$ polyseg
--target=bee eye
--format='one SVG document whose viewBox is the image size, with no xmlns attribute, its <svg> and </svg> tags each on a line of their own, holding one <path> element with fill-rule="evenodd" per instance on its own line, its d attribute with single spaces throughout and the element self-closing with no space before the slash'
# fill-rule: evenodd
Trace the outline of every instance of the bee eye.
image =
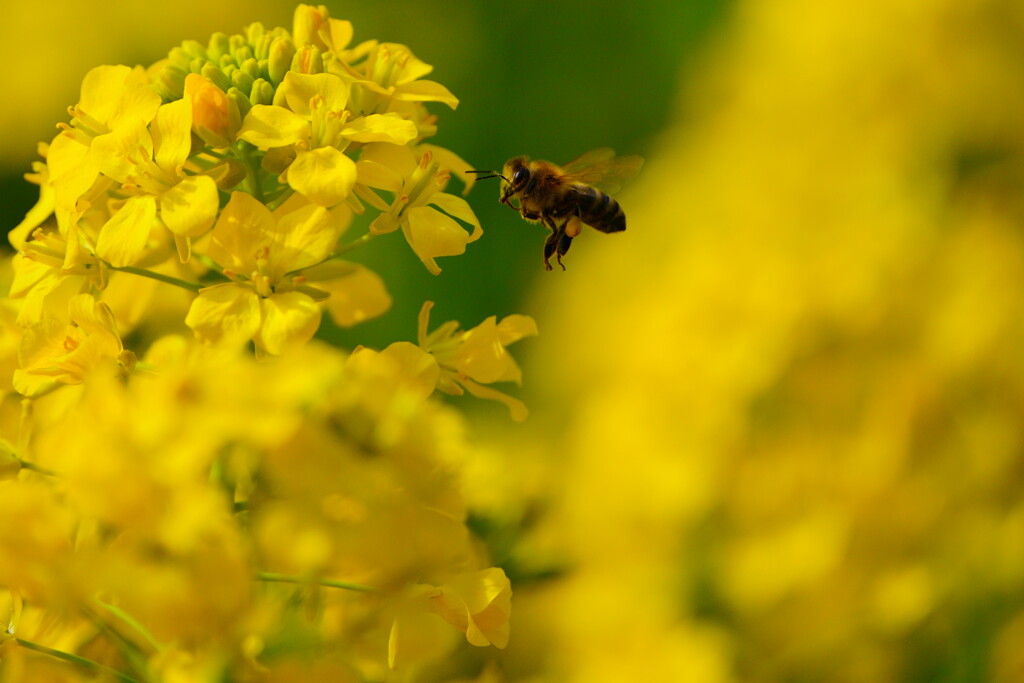
<svg viewBox="0 0 1024 683">
<path fill-rule="evenodd" d="M 520 185 L 526 181 L 528 174 L 528 170 L 524 167 L 519 167 L 514 173 L 512 177 L 512 184 L 516 186 Z"/>
</svg>

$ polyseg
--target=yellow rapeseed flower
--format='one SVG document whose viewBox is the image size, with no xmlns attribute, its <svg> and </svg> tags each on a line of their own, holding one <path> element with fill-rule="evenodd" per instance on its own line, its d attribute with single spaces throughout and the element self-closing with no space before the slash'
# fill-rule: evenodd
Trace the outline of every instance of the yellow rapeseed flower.
<svg viewBox="0 0 1024 683">
<path fill-rule="evenodd" d="M 518 419 L 526 415 L 521 403 L 478 384 L 521 379 L 504 346 L 537 331 L 528 317 L 512 316 L 465 331 L 449 326 L 421 344 L 397 343 L 378 353 L 361 347 L 352 353 L 312 340 L 325 310 L 346 328 L 388 311 L 392 301 L 383 279 L 359 262 L 359 246 L 399 229 L 429 269 L 480 236 L 479 222 L 465 201 L 444 192 L 451 170 L 467 170 L 455 153 L 424 141 L 437 130 L 428 102 L 457 103 L 405 46 L 370 41 L 350 50 L 352 24 L 331 18 L 324 7 L 298 6 L 292 31 L 253 24 L 237 35 L 214 34 L 207 42 L 185 41 L 152 67 L 102 66 L 87 72 L 78 102 L 27 178 L 39 186 L 39 200 L 8 238 L 18 252 L 0 270 L 11 289 L 0 307 L 0 366 L 5 371 L 0 426 L 0 680 L 167 681 L 274 680 L 366 681 L 413 675 L 462 647 L 508 644 L 511 583 L 475 535 L 459 477 L 475 451 L 460 412 L 433 397 L 436 388 L 503 399 Z M 365 232 L 346 244 L 340 238 L 362 213 Z M 394 635 L 397 622 L 408 625 L 405 639 Z"/>
<path fill-rule="evenodd" d="M 234 281 L 204 288 L 193 302 L 185 321 L 203 341 L 235 343 L 253 340 L 259 348 L 273 354 L 281 354 L 286 348 L 306 343 L 319 327 L 321 313 L 316 301 L 327 297 L 327 293 L 305 285 L 301 271 L 325 260 L 336 244 L 341 228 L 339 222 L 323 207 L 310 204 L 274 214 L 249 194 L 235 191 L 214 227 L 208 254 Z"/>
<path fill-rule="evenodd" d="M 429 315 L 434 303 L 427 301 L 421 309 L 418 324 L 418 347 L 433 358 L 440 369 L 437 379 L 437 388 L 446 393 L 460 396 L 464 390 L 477 397 L 502 402 L 508 407 L 514 420 L 523 421 L 529 412 L 522 402 L 497 390 L 483 385 L 498 382 L 521 382 L 521 370 L 505 347 L 525 337 L 537 334 L 537 326 L 531 317 L 517 314 L 505 317 L 499 323 L 493 315 L 472 329 L 462 331 L 456 321 L 448 321 L 429 333 Z"/>
<path fill-rule="evenodd" d="M 13 381 L 15 390 L 26 396 L 35 396 L 51 389 L 58 384 L 79 384 L 86 380 L 90 374 L 100 368 L 107 368 L 112 374 L 119 366 L 121 374 L 131 372 L 135 362 L 134 353 L 124 350 L 111 309 L 104 302 L 97 302 L 90 294 L 81 294 L 72 298 L 68 304 L 68 322 L 53 318 L 46 318 L 30 325 L 24 331 L 19 352 L 20 368 L 15 371 Z"/>
<path fill-rule="evenodd" d="M 333 73 L 303 74 L 288 72 L 276 91 L 274 105 L 254 105 L 245 118 L 238 137 L 263 149 L 288 148 L 294 159 L 282 173 L 282 179 L 312 202 L 322 206 L 330 207 L 344 200 L 356 182 L 355 162 L 343 153 L 350 142 L 386 142 L 396 145 L 404 145 L 416 137 L 416 128 L 412 123 L 395 114 L 362 116 L 350 121 L 351 111 L 347 109 L 349 85 Z"/>
<path fill-rule="evenodd" d="M 492 644 L 503 649 L 509 642 L 509 619 L 512 593 L 509 580 L 501 568 L 490 568 L 484 570 L 459 575 L 429 594 L 431 609 L 458 629 L 465 632 L 469 643 L 482 647 Z"/>
<path fill-rule="evenodd" d="M 388 205 L 368 189 L 361 196 L 383 211 L 371 224 L 370 229 L 372 234 L 385 234 L 401 228 L 407 242 L 431 273 L 438 274 L 440 270 L 435 257 L 463 254 L 467 244 L 476 240 L 483 234 L 478 220 L 464 199 L 442 191 L 450 179 L 449 169 L 441 166 L 430 149 L 424 149 L 418 160 L 409 148 L 383 144 L 370 144 L 364 151 L 358 163 L 359 183 L 368 187 L 386 190 L 395 196 Z M 474 228 L 469 234 L 453 217 L 470 225 Z"/>
</svg>

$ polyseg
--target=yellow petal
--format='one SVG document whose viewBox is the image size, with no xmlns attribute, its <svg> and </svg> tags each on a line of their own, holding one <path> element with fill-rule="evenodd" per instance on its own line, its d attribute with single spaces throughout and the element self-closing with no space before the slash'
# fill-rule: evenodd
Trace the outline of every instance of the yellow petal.
<svg viewBox="0 0 1024 683">
<path fill-rule="evenodd" d="M 310 103 L 314 98 L 322 98 L 324 110 L 336 112 L 343 111 L 347 105 L 349 91 L 348 86 L 340 77 L 332 73 L 306 74 L 288 70 L 274 97 L 274 105 L 278 107 L 286 107 L 300 116 L 307 117 L 311 114 Z"/>
<path fill-rule="evenodd" d="M 290 186 L 317 205 L 331 207 L 344 200 L 350 193 L 356 181 L 356 169 L 355 162 L 338 149 L 331 147 L 325 147 L 299 153 L 287 170 L 287 179 Z"/>
<path fill-rule="evenodd" d="M 103 302 L 97 302 L 91 294 L 79 294 L 70 300 L 68 306 L 69 316 L 72 322 L 82 331 L 88 335 L 103 338 L 110 356 L 116 355 L 122 348 L 113 313 L 107 304 Z"/>
<path fill-rule="evenodd" d="M 170 174 L 179 175 L 181 167 L 188 157 L 191 150 L 192 107 L 189 101 L 182 99 L 160 106 L 152 125 L 153 158 L 159 167 Z"/>
<path fill-rule="evenodd" d="M 91 155 L 90 148 L 80 143 L 69 134 L 63 133 L 56 136 L 50 145 L 47 157 L 47 164 L 50 175 L 50 182 L 53 187 L 55 208 L 68 212 L 72 211 L 77 201 L 93 184 L 99 173 L 99 166 Z"/>
<path fill-rule="evenodd" d="M 400 64 L 394 84 L 403 85 L 414 81 L 432 72 L 433 66 L 416 57 L 407 45 L 396 43 L 384 43 L 380 46 L 385 49 L 395 61 Z"/>
<path fill-rule="evenodd" d="M 383 314 L 391 307 L 392 299 L 379 275 L 361 265 L 336 261 L 330 261 L 320 266 L 309 270 L 304 273 L 310 281 L 315 281 L 317 287 L 330 293 L 325 305 L 335 323 L 343 327 L 349 327 Z"/>
<path fill-rule="evenodd" d="M 354 28 L 350 21 L 331 18 L 329 21 L 329 29 L 331 41 L 331 49 L 336 52 L 344 50 L 351 41 L 354 34 Z"/>
<path fill-rule="evenodd" d="M 423 608 L 417 601 L 411 600 L 400 606 L 389 635 L 388 648 L 388 667 L 393 670 L 416 670 L 415 666 L 437 657 L 437 653 L 450 650 L 451 629 L 430 612 Z"/>
<path fill-rule="evenodd" d="M 275 220 L 269 209 L 247 192 L 232 192 L 230 200 L 221 213 L 212 232 L 212 238 L 207 253 L 209 257 L 225 268 L 247 276 L 257 267 L 254 256 L 262 247 L 267 247 L 272 243 L 275 229 Z"/>
<path fill-rule="evenodd" d="M 449 170 L 453 178 L 458 178 L 464 185 L 463 195 L 467 194 L 475 183 L 477 176 L 466 172 L 474 168 L 459 156 L 447 148 L 425 143 L 417 145 L 416 149 L 421 152 L 426 151 L 431 152 L 433 159 L 439 163 L 440 168 Z"/>
<path fill-rule="evenodd" d="M 358 182 L 367 186 L 396 193 L 400 191 L 403 185 L 403 177 L 391 167 L 376 161 L 362 158 L 357 163 L 357 174 Z"/>
<path fill-rule="evenodd" d="M 463 254 L 470 235 L 453 219 L 433 209 L 426 207 L 415 207 L 408 210 L 408 229 L 406 235 L 411 247 L 433 274 L 439 273 L 440 269 L 433 260 L 435 257 Z"/>
<path fill-rule="evenodd" d="M 122 183 L 128 182 L 129 176 L 139 173 L 139 167 L 152 158 L 152 136 L 144 121 L 140 120 L 126 123 L 111 132 L 94 138 L 90 150 L 90 157 L 102 173 Z"/>
<path fill-rule="evenodd" d="M 55 195 L 52 185 L 47 182 L 40 186 L 39 198 L 35 205 L 27 212 L 23 220 L 8 233 L 8 241 L 16 249 L 21 250 L 31 233 L 45 221 L 54 211 Z"/>
<path fill-rule="evenodd" d="M 475 215 L 468 203 L 462 198 L 446 193 L 438 192 L 431 196 L 429 203 L 441 208 L 444 212 L 452 216 L 473 226 L 472 234 L 468 238 L 468 242 L 472 242 L 478 239 L 482 234 L 482 229 L 479 220 Z"/>
<path fill-rule="evenodd" d="M 428 300 L 424 302 L 418 315 L 418 333 L 417 337 L 418 345 L 422 348 L 426 348 L 427 344 L 430 313 L 435 303 Z"/>
<path fill-rule="evenodd" d="M 434 357 L 417 346 L 409 342 L 396 342 L 391 344 L 381 352 L 383 356 L 390 359 L 399 367 L 402 376 L 413 389 L 424 399 L 432 394 L 437 385 L 440 373 L 440 369 Z"/>
<path fill-rule="evenodd" d="M 468 642 L 476 646 L 494 645 L 501 649 L 507 645 L 509 637 L 508 621 L 511 609 L 511 587 L 508 578 L 500 568 L 490 568 L 481 571 L 462 574 L 440 587 L 439 593 L 430 599 L 432 609 L 455 626 L 466 632 Z"/>
<path fill-rule="evenodd" d="M 386 142 L 400 145 L 404 145 L 417 137 L 418 133 L 415 123 L 394 113 L 376 114 L 360 117 L 348 123 L 340 134 L 350 140 L 363 143 L 378 142 Z"/>
<path fill-rule="evenodd" d="M 141 121 L 146 124 L 153 119 L 161 103 L 161 97 L 148 85 L 148 79 L 143 68 L 133 69 L 123 65 L 115 66 L 104 65 L 90 70 L 83 80 L 80 100 L 77 107 L 91 118 L 104 123 L 112 130 L 127 122 Z"/>
<path fill-rule="evenodd" d="M 518 422 L 524 421 L 528 416 L 528 410 L 525 404 L 521 401 L 491 387 L 478 384 L 469 379 L 461 379 L 460 382 L 470 394 L 478 398 L 497 401 L 503 403 L 508 407 L 512 419 Z"/>
<path fill-rule="evenodd" d="M 277 223 L 273 231 L 274 240 L 270 248 L 270 269 L 269 274 L 274 281 L 282 278 L 286 273 L 307 268 L 324 260 L 334 248 L 343 226 L 329 210 L 313 204 L 308 204 L 289 213 L 277 216 Z"/>
<path fill-rule="evenodd" d="M 259 329 L 261 320 L 260 299 L 252 289 L 235 283 L 226 283 L 203 289 L 193 302 L 185 319 L 185 323 L 195 332 L 197 338 L 206 343 L 216 343 L 239 344 L 252 339 Z"/>
<path fill-rule="evenodd" d="M 123 65 L 101 65 L 90 70 L 83 79 L 81 87 L 80 99 L 77 106 L 92 118 L 98 121 L 107 122 L 117 111 L 121 92 L 131 71 L 130 67 Z"/>
<path fill-rule="evenodd" d="M 417 80 L 398 87 L 395 94 L 395 99 L 405 101 L 435 101 L 444 103 L 453 109 L 457 108 L 459 101 L 446 87 L 437 82 L 422 80 Z"/>
<path fill-rule="evenodd" d="M 8 294 L 9 298 L 15 299 L 23 297 L 40 283 L 45 277 L 53 275 L 53 269 L 50 265 L 25 257 L 22 253 L 13 255 L 11 263 L 13 272 L 13 277 Z"/>
<path fill-rule="evenodd" d="M 506 351 L 501 342 L 494 316 L 490 316 L 479 325 L 464 333 L 462 341 L 457 350 L 454 360 L 455 369 L 476 381 L 488 384 L 493 382 L 507 380 L 520 381 L 521 377 L 511 355 Z"/>
<path fill-rule="evenodd" d="M 276 295 L 260 300 L 262 312 L 262 324 L 254 339 L 257 345 L 272 354 L 279 355 L 292 348 L 303 345 L 314 335 L 320 324 L 321 314 L 319 306 L 308 296 L 302 293 L 294 291 Z"/>
<path fill-rule="evenodd" d="M 410 178 L 419 161 L 408 147 L 385 143 L 371 143 L 362 149 L 360 156 L 360 162 L 366 162 L 380 165 L 389 169 L 400 178 Z M 381 186 L 383 190 L 391 188 Z"/>
<path fill-rule="evenodd" d="M 216 182 L 209 176 L 200 175 L 186 177 L 161 196 L 159 201 L 160 217 L 167 228 L 177 236 L 190 237 L 198 237 L 210 229 L 213 224 L 219 209 L 219 198 Z"/>
<path fill-rule="evenodd" d="M 507 346 L 527 336 L 534 336 L 538 334 L 538 329 L 535 321 L 529 316 L 518 314 L 512 314 L 502 319 L 497 325 L 497 329 L 501 345 Z"/>
<path fill-rule="evenodd" d="M 245 118 L 237 137 L 263 149 L 292 145 L 309 137 L 309 122 L 301 116 L 283 107 L 271 105 L 254 105 Z"/>
<path fill-rule="evenodd" d="M 101 229 L 97 242 L 96 252 L 99 257 L 116 267 L 128 266 L 137 262 L 143 254 L 152 228 L 156 222 L 157 206 L 156 198 L 150 194 L 130 198 L 115 215 L 107 221 Z"/>
<path fill-rule="evenodd" d="M 18 364 L 23 368 L 33 368 L 50 363 L 52 358 L 65 355 L 67 352 L 62 343 L 66 335 L 67 324 L 52 318 L 46 318 L 29 326 L 24 330 L 18 349 Z"/>
</svg>

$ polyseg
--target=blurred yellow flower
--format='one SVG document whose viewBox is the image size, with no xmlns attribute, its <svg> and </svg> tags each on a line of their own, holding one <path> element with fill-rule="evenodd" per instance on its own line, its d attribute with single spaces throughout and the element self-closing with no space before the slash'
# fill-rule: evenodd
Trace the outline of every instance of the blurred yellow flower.
<svg viewBox="0 0 1024 683">
<path fill-rule="evenodd" d="M 429 318 L 434 302 L 427 301 L 421 309 L 418 324 L 418 347 L 431 357 L 439 370 L 432 381 L 440 391 L 454 395 L 461 395 L 464 390 L 477 397 L 502 402 L 508 407 L 514 420 L 523 421 L 529 412 L 522 402 L 499 391 L 482 385 L 497 382 L 521 382 L 521 371 L 514 359 L 506 350 L 507 346 L 525 337 L 538 334 L 536 324 L 530 316 L 514 315 L 504 317 L 499 324 L 493 315 L 470 330 L 461 330 L 457 321 L 448 321 L 429 333 Z M 423 364 L 408 347 L 401 347 L 407 368 Z M 420 377 L 422 371 L 418 370 L 409 375 Z"/>
<path fill-rule="evenodd" d="M 112 373 L 120 366 L 120 372 L 129 373 L 135 364 L 134 354 L 124 350 L 112 312 L 105 303 L 96 301 L 90 294 L 81 294 L 72 298 L 68 305 L 69 322 L 47 317 L 25 328 L 19 351 L 19 369 L 14 372 L 13 387 L 24 396 L 36 396 L 49 390 L 60 384 L 80 384 L 95 370 L 104 369 Z"/>
<path fill-rule="evenodd" d="M 503 570 L 499 568 L 490 568 L 480 571 L 459 575 L 429 594 L 431 609 L 458 629 L 465 632 L 469 643 L 481 647 L 492 645 L 502 649 L 509 643 L 509 620 L 512 593 L 510 583 Z"/>
<path fill-rule="evenodd" d="M 517 589 L 517 615 L 532 613 L 560 681 L 683 680 L 697 682 L 1008 680 L 1019 678 L 1024 588 L 1021 397 L 1024 392 L 1021 197 L 1021 62 L 1014 29 L 1024 22 L 1021 6 L 1004 2 L 870 2 L 842 7 L 820 2 L 776 3 L 751 0 L 737 6 L 728 32 L 704 62 L 706 71 L 685 94 L 685 114 L 665 135 L 644 179 L 628 198 L 631 225 L 644 239 L 596 244 L 556 288 L 537 292 L 543 335 L 536 358 L 549 382 L 541 401 L 564 408 L 557 433 L 545 433 L 553 482 L 568 482 L 551 502 L 551 515 L 522 548 L 523 560 L 568 567 L 562 580 Z M 588 340 L 566 355 L 566 340 Z M 589 294 L 568 302 L 565 289 Z"/>
</svg>

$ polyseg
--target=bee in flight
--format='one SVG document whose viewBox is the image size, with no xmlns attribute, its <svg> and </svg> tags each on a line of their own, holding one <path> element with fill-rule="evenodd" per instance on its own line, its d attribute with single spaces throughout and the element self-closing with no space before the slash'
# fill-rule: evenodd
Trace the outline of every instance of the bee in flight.
<svg viewBox="0 0 1024 683">
<path fill-rule="evenodd" d="M 551 231 L 544 245 L 544 262 L 546 270 L 551 270 L 550 257 L 555 254 L 559 265 L 565 270 L 561 260 L 585 224 L 604 233 L 620 232 L 626 229 L 625 214 L 617 201 L 609 195 L 619 190 L 625 182 L 637 174 L 645 161 L 637 155 L 617 157 L 610 148 L 600 148 L 591 151 L 560 167 L 548 161 L 531 160 L 524 156 L 515 157 L 506 162 L 501 172 L 476 170 L 467 172 L 478 174 L 480 179 L 501 178 L 500 202 L 518 211 L 526 221 L 540 222 Z"/>
</svg>

